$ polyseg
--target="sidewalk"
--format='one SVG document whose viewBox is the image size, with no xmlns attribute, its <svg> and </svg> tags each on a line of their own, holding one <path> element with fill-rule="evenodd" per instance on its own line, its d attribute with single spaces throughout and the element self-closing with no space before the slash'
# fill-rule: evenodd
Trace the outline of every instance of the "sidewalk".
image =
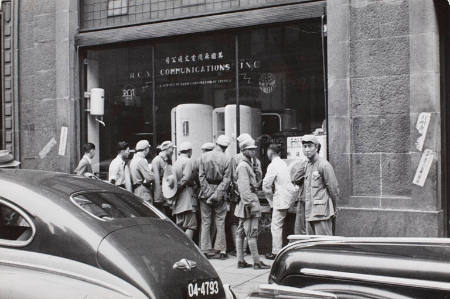
<svg viewBox="0 0 450 299">
<path fill-rule="evenodd" d="M 230 284 L 238 299 L 245 298 L 249 292 L 256 288 L 260 284 L 267 284 L 270 270 L 254 270 L 253 268 L 239 269 L 237 267 L 237 258 L 230 255 L 228 259 L 224 260 L 211 259 L 210 261 L 218 273 L 223 283 L 224 284 Z M 261 256 L 261 260 L 266 264 L 271 265 L 272 261 L 268 260 Z M 247 255 L 246 260 L 247 262 L 252 263 L 251 256 Z"/>
</svg>

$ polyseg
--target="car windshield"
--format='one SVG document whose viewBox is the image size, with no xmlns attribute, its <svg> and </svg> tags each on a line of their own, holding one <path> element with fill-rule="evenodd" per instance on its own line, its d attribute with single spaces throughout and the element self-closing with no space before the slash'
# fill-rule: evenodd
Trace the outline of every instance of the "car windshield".
<svg viewBox="0 0 450 299">
<path fill-rule="evenodd" d="M 87 192 L 73 195 L 72 199 L 75 204 L 88 213 L 93 216 L 105 220 L 110 220 L 122 218 L 148 217 L 159 218 L 159 217 L 152 209 L 147 206 L 138 198 L 132 195 L 128 195 L 120 193 L 108 192 Z"/>
</svg>

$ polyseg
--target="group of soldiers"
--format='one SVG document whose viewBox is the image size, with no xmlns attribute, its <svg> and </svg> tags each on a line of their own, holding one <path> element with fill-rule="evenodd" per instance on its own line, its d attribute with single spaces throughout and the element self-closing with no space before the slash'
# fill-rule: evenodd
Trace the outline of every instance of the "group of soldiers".
<svg viewBox="0 0 450 299">
<path fill-rule="evenodd" d="M 272 208 L 272 253 L 265 258 L 273 259 L 282 247 L 282 232 L 288 209 L 298 202 L 295 229 L 296 234 L 316 234 L 331 235 L 339 189 L 333 169 L 327 161 L 319 156 L 320 144 L 315 136 L 306 136 L 302 139 L 303 149 L 306 159 L 297 161 L 289 168 L 280 157 L 282 147 L 278 144 L 270 144 L 267 153 L 270 162 L 264 179 L 260 161 L 256 156 L 257 148 L 255 140 L 245 133 L 236 138 L 241 151 L 230 159 L 225 152 L 232 142 L 226 135 L 219 136 L 214 143 L 204 143 L 201 148 L 201 156 L 196 159 L 192 159 L 192 143 L 184 142 L 177 147 L 178 157 L 172 164 L 174 145 L 171 141 L 165 141 L 158 146 L 159 152 L 149 165 L 146 158 L 150 151 L 150 143 L 146 140 L 137 141 L 133 158 L 127 164 L 130 148 L 126 142 L 119 142 L 117 156 L 111 163 L 109 169 L 109 182 L 132 192 L 146 201 L 151 203 L 173 220 L 192 240 L 200 225 L 200 249 L 209 258 L 227 259 L 226 234 L 230 234 L 234 243 L 239 268 L 267 269 L 270 267 L 260 260 L 257 243 L 261 213 L 260 199 L 258 195 L 260 189 Z M 93 158 L 92 152 L 96 147 L 86 146 L 84 159 L 88 162 Z M 244 253 L 248 243 L 253 262 L 253 266 L 244 260 Z M 163 186 L 169 171 L 174 178 L 171 184 Z M 212 228 L 216 233 L 213 241 Z M 80 161 L 80 165 L 89 164 Z"/>
</svg>

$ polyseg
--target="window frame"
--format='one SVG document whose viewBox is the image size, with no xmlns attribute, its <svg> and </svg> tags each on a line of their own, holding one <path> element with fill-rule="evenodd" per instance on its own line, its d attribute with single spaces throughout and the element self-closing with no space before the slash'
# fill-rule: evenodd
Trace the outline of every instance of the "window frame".
<svg viewBox="0 0 450 299">
<path fill-rule="evenodd" d="M 30 226 L 31 230 L 31 235 L 29 239 L 24 241 L 13 240 L 9 240 L 0 238 L 0 246 L 16 247 L 16 248 L 20 247 L 24 247 L 28 245 L 33 241 L 36 234 L 36 227 L 30 216 L 20 207 L 13 204 L 4 198 L 0 196 L 0 205 L 4 205 L 18 213 L 19 215 L 25 219 Z"/>
<path fill-rule="evenodd" d="M 92 217 L 97 220 L 104 222 L 109 222 L 120 219 L 134 219 L 132 218 L 119 218 L 111 220 L 107 220 L 99 217 L 93 214 L 85 209 L 79 204 L 75 201 L 75 197 L 85 194 L 98 193 L 102 193 L 123 194 L 120 192 L 116 192 L 108 190 L 92 190 L 88 191 L 82 191 L 76 192 L 70 195 L 70 201 L 78 208 L 91 217 Z M 168 218 L 167 217 L 151 205 L 144 201 L 141 201 L 141 203 L 155 213 L 157 217 L 153 217 L 155 218 L 164 219 Z M 150 218 L 148 217 L 135 217 L 138 218 Z"/>
</svg>

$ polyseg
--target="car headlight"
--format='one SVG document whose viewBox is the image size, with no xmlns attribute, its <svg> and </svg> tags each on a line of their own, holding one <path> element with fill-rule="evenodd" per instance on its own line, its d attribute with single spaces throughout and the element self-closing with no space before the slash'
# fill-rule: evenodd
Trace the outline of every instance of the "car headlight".
<svg viewBox="0 0 450 299">
<path fill-rule="evenodd" d="M 230 285 L 228 284 L 224 284 L 223 286 L 225 293 L 226 299 L 237 299 L 237 298 L 233 291 L 232 290 Z"/>
</svg>

